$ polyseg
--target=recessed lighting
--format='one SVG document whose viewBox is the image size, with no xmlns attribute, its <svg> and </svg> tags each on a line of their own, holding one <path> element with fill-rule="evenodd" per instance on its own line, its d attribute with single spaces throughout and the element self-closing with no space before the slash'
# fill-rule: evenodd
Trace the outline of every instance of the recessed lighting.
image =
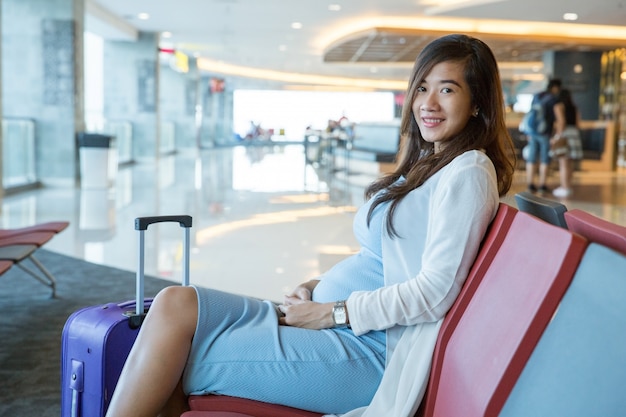
<svg viewBox="0 0 626 417">
<path fill-rule="evenodd" d="M 151 16 L 147 13 L 139 13 L 137 16 L 138 19 L 143 20 L 148 20 L 150 17 Z"/>
<path fill-rule="evenodd" d="M 279 48 L 279 51 L 283 52 L 287 50 L 287 46 L 285 45 L 279 45 L 278 50 Z"/>
<path fill-rule="evenodd" d="M 303 26 L 301 22 L 294 22 L 291 24 L 291 28 L 294 29 L 301 29 Z"/>
<path fill-rule="evenodd" d="M 172 33 L 167 31 L 163 32 L 162 32 L 161 36 L 164 38 L 170 38 L 172 37 Z"/>
<path fill-rule="evenodd" d="M 563 19 L 567 21 L 574 21 L 578 20 L 578 15 L 575 13 L 566 13 L 563 15 Z"/>
<path fill-rule="evenodd" d="M 339 11 L 341 10 L 341 6 L 338 4 L 331 4 L 328 6 L 328 10 L 331 11 Z"/>
</svg>

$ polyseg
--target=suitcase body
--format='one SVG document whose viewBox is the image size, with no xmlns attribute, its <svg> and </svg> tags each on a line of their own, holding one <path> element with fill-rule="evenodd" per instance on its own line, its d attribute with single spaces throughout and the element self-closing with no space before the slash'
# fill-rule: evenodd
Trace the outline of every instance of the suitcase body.
<svg viewBox="0 0 626 417">
<path fill-rule="evenodd" d="M 189 229 L 191 225 L 191 216 L 158 216 L 146 218 L 138 218 L 135 223 L 135 228 L 140 232 L 139 247 L 139 267 L 137 273 L 137 299 L 119 303 L 111 303 L 83 308 L 73 313 L 67 320 L 62 333 L 61 366 L 61 417 L 95 417 L 104 416 L 126 359 L 138 334 L 142 320 L 152 301 L 143 297 L 144 257 L 143 233 L 151 223 L 176 221 L 185 229 L 183 276 L 183 285 L 189 285 Z"/>
</svg>

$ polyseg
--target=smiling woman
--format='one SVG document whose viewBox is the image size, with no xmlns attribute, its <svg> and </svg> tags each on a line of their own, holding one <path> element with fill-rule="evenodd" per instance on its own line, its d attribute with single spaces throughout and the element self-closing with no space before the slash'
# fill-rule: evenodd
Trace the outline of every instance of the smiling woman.
<svg viewBox="0 0 626 417">
<path fill-rule="evenodd" d="M 178 416 L 187 408 L 186 395 L 218 394 L 256 400 L 322 413 L 358 415 L 367 407 L 369 415 L 413 416 L 421 400 L 440 323 L 461 290 L 485 232 L 499 207 L 499 197 L 508 191 L 513 175 L 512 144 L 505 125 L 503 96 L 495 58 L 485 42 L 463 35 L 450 35 L 433 41 L 418 56 L 410 79 L 400 126 L 404 141 L 396 169 L 377 180 L 366 190 L 368 200 L 354 215 L 353 231 L 360 249 L 315 278 L 304 281 L 285 296 L 279 307 L 269 301 L 198 287 L 170 287 L 157 294 L 115 389 L 107 417 Z M 393 412 L 389 412 L 389 398 L 396 398 Z"/>
</svg>

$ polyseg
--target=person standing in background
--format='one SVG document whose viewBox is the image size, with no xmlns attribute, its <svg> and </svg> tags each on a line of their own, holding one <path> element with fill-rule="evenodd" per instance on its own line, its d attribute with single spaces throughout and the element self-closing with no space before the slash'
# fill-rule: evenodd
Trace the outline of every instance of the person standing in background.
<svg viewBox="0 0 626 417">
<path fill-rule="evenodd" d="M 553 195 L 560 198 L 566 198 L 572 195 L 572 180 L 574 168 L 574 161 L 582 159 L 583 154 L 582 149 L 582 141 L 580 136 L 579 123 L 580 118 L 578 109 L 572 99 L 570 91 L 566 89 L 562 89 L 559 94 L 557 101 L 553 108 L 555 116 L 554 130 L 555 134 L 551 140 L 555 141 L 565 137 L 567 145 L 566 151 L 558 155 L 559 167 L 560 186 L 553 190 Z"/>
<path fill-rule="evenodd" d="M 561 89 L 561 83 L 560 79 L 551 79 L 548 84 L 546 90 L 537 94 L 533 99 L 533 104 L 538 100 L 541 105 L 541 109 L 544 123 L 542 128 L 537 131 L 530 132 L 528 135 L 529 141 L 529 147 L 528 154 L 526 158 L 526 175 L 528 191 L 545 193 L 549 192 L 546 182 L 550 160 L 550 140 L 552 133 L 555 119 L 554 108 L 559 93 Z M 535 186 L 534 179 L 536 170 L 535 166 L 539 156 L 539 187 Z"/>
</svg>

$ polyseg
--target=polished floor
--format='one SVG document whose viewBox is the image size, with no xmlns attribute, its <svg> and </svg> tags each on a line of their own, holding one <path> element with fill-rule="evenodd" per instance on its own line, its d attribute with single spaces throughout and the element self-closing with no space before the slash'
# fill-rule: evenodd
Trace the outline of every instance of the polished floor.
<svg viewBox="0 0 626 417">
<path fill-rule="evenodd" d="M 51 220 L 69 220 L 71 226 L 47 244 L 44 248 L 63 254 L 122 269 L 135 271 L 138 263 L 138 233 L 134 228 L 134 219 L 141 216 L 187 214 L 194 218 L 191 233 L 191 282 L 203 286 L 260 297 L 278 300 L 296 285 L 315 276 L 357 247 L 352 234 L 352 220 L 355 209 L 362 203 L 362 187 L 376 174 L 351 175 L 351 186 L 329 174 L 328 170 L 306 164 L 302 145 L 278 145 L 265 147 L 235 147 L 201 150 L 188 150 L 150 162 L 143 162 L 120 168 L 113 187 L 88 189 L 47 187 L 4 197 L 1 218 L 3 228 L 18 227 Z M 574 196 L 563 201 L 569 209 L 579 208 L 616 223 L 626 226 L 626 171 L 605 173 L 576 172 Z M 179 281 L 182 268 L 182 231 L 178 225 L 164 223 L 151 226 L 146 234 L 146 274 Z M 503 201 L 515 206 L 513 195 L 525 189 L 523 172 L 519 172 L 512 190 Z M 550 177 L 552 187 L 559 181 L 555 172 Z M 85 279 L 107 279 L 103 277 L 85 277 Z"/>
</svg>

